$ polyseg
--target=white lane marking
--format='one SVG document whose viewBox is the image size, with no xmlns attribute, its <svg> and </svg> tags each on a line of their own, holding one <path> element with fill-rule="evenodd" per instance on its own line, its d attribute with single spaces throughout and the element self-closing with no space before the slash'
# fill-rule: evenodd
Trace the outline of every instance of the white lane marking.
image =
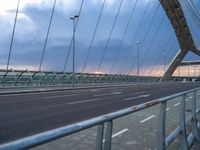
<svg viewBox="0 0 200 150">
<path fill-rule="evenodd" d="M 97 99 L 93 99 L 87 100 L 79 101 L 68 103 L 70 105 L 76 104 L 85 103 L 93 101 L 100 101 L 102 99 L 99 98 L 95 98 Z"/>
<path fill-rule="evenodd" d="M 194 97 L 190 96 L 188 98 L 190 99 Z"/>
<path fill-rule="evenodd" d="M 176 104 L 173 105 L 176 106 L 180 105 L 180 103 L 176 103 Z"/>
<path fill-rule="evenodd" d="M 71 93 L 89 93 L 91 91 L 89 90 L 73 90 L 75 91 L 71 91 Z"/>
<path fill-rule="evenodd" d="M 91 91 L 95 92 L 100 90 L 95 89 L 91 89 L 90 91 Z"/>
<path fill-rule="evenodd" d="M 31 92 L 29 93 L 23 93 L 9 94 L 0 95 L 0 97 L 8 97 L 17 96 L 32 95 L 37 95 L 49 93 L 61 93 L 65 92 L 66 94 L 67 90 L 55 91 L 37 91 L 35 92 L 31 90 L 25 90 L 25 92 Z"/>
<path fill-rule="evenodd" d="M 76 96 L 76 94 L 72 94 L 68 95 L 55 95 L 53 96 L 43 97 L 41 98 L 48 99 L 59 98 L 63 97 Z"/>
<path fill-rule="evenodd" d="M 35 95 L 45 93 L 47 92 L 36 92 L 34 93 L 22 93 L 12 94 L 0 95 L 0 97 L 11 97 L 15 96 L 28 95 Z"/>
<path fill-rule="evenodd" d="M 128 131 L 127 127 L 126 129 L 124 129 L 112 135 L 112 138 L 114 138 Z"/>
<path fill-rule="evenodd" d="M 100 94 L 93 95 L 96 96 L 102 96 L 115 95 L 123 93 L 121 92 L 114 92 L 110 93 Z"/>
<path fill-rule="evenodd" d="M 139 95 L 141 96 L 131 97 L 133 98 L 129 98 L 123 99 L 126 101 L 132 100 L 140 98 L 145 98 L 151 96 L 149 95 Z"/>
<path fill-rule="evenodd" d="M 166 109 L 167 111 L 171 109 L 169 108 Z"/>
<path fill-rule="evenodd" d="M 112 138 L 114 138 L 128 131 L 128 129 L 126 128 L 112 135 Z M 103 139 L 103 142 L 105 142 L 105 139 Z"/>
<path fill-rule="evenodd" d="M 140 123 L 143 123 L 155 117 L 155 115 L 153 115 L 145 119 L 140 121 Z"/>
</svg>

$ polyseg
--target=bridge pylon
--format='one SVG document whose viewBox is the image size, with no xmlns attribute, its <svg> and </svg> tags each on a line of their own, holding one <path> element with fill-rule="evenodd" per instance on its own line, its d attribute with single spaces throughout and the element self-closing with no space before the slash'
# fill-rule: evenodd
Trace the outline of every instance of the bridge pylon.
<svg viewBox="0 0 200 150">
<path fill-rule="evenodd" d="M 173 28 L 175 32 L 177 39 L 179 43 L 180 49 L 174 58 L 171 62 L 170 65 L 165 73 L 161 79 L 161 81 L 165 81 L 170 79 L 176 69 L 181 63 L 184 58 L 187 54 L 189 52 L 191 52 L 197 54 L 199 57 L 200 55 L 200 50 L 198 50 L 196 46 L 189 28 L 186 21 L 184 13 L 182 9 L 181 5 L 178 0 L 160 0 L 160 2 L 165 11 L 167 16 L 170 21 Z"/>
</svg>

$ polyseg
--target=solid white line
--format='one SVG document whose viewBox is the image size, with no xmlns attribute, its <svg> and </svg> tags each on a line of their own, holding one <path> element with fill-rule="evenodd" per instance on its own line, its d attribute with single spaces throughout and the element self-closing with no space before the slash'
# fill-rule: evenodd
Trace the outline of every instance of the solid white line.
<svg viewBox="0 0 200 150">
<path fill-rule="evenodd" d="M 68 95 L 57 95 L 45 97 L 41 97 L 45 99 L 59 98 L 63 97 L 76 96 L 76 94 L 72 94 Z"/>
<path fill-rule="evenodd" d="M 125 101 L 134 100 L 135 99 L 148 97 L 151 95 L 139 95 L 141 96 L 131 97 L 133 98 L 128 98 L 124 99 Z"/>
<path fill-rule="evenodd" d="M 180 105 L 180 103 L 176 103 L 176 104 L 173 105 L 176 106 Z"/>
<path fill-rule="evenodd" d="M 149 117 L 139 122 L 142 123 L 143 123 L 155 117 L 155 115 L 153 115 Z"/>
<path fill-rule="evenodd" d="M 49 93 L 62 93 L 67 91 L 68 90 L 58 91 L 37 91 L 35 92 L 31 90 L 27 90 L 24 92 L 31 92 L 29 93 L 22 93 L 10 94 L 0 95 L 0 97 L 8 97 L 17 96 L 30 95 L 37 95 Z"/>
<path fill-rule="evenodd" d="M 43 93 L 46 93 L 44 92 L 37 92 L 33 93 L 22 93 L 12 94 L 0 95 L 0 97 L 11 97 L 16 96 L 29 95 L 35 95 Z M 27 90 L 27 92 L 28 92 L 28 91 Z"/>
<path fill-rule="evenodd" d="M 166 109 L 167 111 L 171 109 L 169 108 Z"/>
<path fill-rule="evenodd" d="M 87 100 L 79 101 L 68 103 L 70 105 L 76 104 L 85 103 L 93 101 L 98 101 L 102 99 L 99 98 L 95 98 L 97 99 L 93 99 Z"/>
</svg>

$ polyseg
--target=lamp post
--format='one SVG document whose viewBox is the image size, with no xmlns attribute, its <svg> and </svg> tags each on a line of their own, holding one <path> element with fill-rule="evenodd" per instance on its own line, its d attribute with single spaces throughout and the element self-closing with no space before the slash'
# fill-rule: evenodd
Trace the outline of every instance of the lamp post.
<svg viewBox="0 0 200 150">
<path fill-rule="evenodd" d="M 165 76 L 166 68 L 166 53 L 164 52 L 162 53 L 163 57 L 163 77 Z M 166 80 L 164 78 L 162 79 Z M 162 71 L 161 72 L 162 74 Z"/>
<path fill-rule="evenodd" d="M 178 77 L 180 77 L 180 68 L 181 70 L 180 65 L 180 61 L 178 61 Z"/>
<path fill-rule="evenodd" d="M 164 75 L 166 71 L 166 53 L 164 53 L 166 52 L 162 53 L 164 58 L 163 61 L 164 64 L 163 65 Z"/>
<path fill-rule="evenodd" d="M 75 86 L 75 38 L 76 24 L 76 19 L 80 18 L 78 17 L 80 16 L 76 15 L 70 18 L 73 22 L 73 74 L 72 85 L 74 89 Z"/>
<path fill-rule="evenodd" d="M 139 41 L 135 43 L 137 47 L 137 76 L 139 81 L 140 71 L 140 60 L 139 55 L 140 57 L 139 52 L 139 47 L 142 42 L 143 41 Z"/>
</svg>

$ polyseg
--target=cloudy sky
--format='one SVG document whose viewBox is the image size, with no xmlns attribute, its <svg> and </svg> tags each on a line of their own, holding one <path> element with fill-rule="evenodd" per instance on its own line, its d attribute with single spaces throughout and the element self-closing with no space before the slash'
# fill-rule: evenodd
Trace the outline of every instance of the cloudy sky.
<svg viewBox="0 0 200 150">
<path fill-rule="evenodd" d="M 85 72 L 97 72 L 105 49 L 105 54 L 99 72 L 106 72 L 119 73 L 126 74 L 130 73 L 134 74 L 136 70 L 136 54 L 137 48 L 135 42 L 143 41 L 142 45 L 139 46 L 140 52 L 141 73 L 146 74 L 159 74 L 158 70 L 161 70 L 164 63 L 164 56 L 166 59 L 166 64 L 168 64 L 179 49 L 179 47 L 173 30 L 158 0 L 123 0 L 112 34 L 111 35 L 112 28 L 121 0 L 106 0 L 101 17 L 87 61 Z M 10 68 L 21 69 L 38 70 L 39 65 L 46 36 L 54 0 L 21 0 L 20 3 L 11 57 L 10 62 Z M 64 65 L 72 36 L 72 22 L 69 18 L 74 15 L 78 14 L 82 0 L 57 0 L 52 23 L 42 66 L 42 70 L 59 71 L 63 71 Z M 104 0 L 85 0 L 83 4 L 76 32 L 76 71 L 81 72 L 84 65 L 95 28 Z M 17 4 L 18 0 L 0 0 L 0 68 L 6 68 L 7 61 Z M 187 9 L 187 5 L 184 5 L 184 0 L 182 0 L 184 11 L 187 12 L 187 19 L 197 45 L 200 46 L 199 34 L 200 32 L 199 23 L 192 17 L 192 13 Z M 72 53 L 70 53 L 69 58 L 67 62 L 66 71 L 72 71 Z M 199 59 L 199 57 L 189 54 L 185 59 Z M 200 2 L 197 0 L 193 0 L 199 11 L 200 9 Z M 124 42 L 121 41 L 124 34 Z M 108 41 L 109 35 L 111 40 Z M 120 49 L 120 42 L 122 45 Z M 127 25 L 130 19 L 129 25 Z"/>
</svg>

